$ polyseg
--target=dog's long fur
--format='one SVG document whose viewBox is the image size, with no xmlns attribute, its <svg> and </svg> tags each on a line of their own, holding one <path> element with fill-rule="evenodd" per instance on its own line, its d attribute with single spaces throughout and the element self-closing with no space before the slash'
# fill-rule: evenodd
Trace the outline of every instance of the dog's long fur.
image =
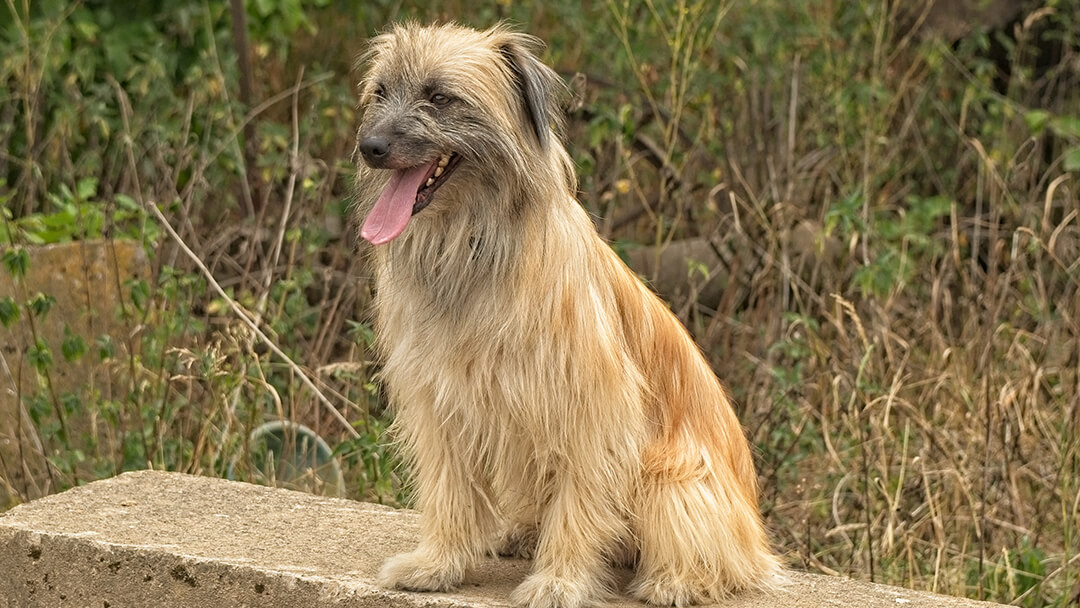
<svg viewBox="0 0 1080 608">
<path fill-rule="evenodd" d="M 367 217 L 394 169 L 408 169 L 453 151 L 462 157 L 460 165 L 396 239 L 375 248 L 377 338 L 384 357 L 383 376 L 396 412 L 395 427 L 410 458 L 422 529 L 418 549 L 388 560 L 380 575 L 385 586 L 414 590 L 446 590 L 460 583 L 470 565 L 492 550 L 536 559 L 532 574 L 514 591 L 514 602 L 529 607 L 580 607 L 611 590 L 611 562 L 632 563 L 637 570 L 629 591 L 636 597 L 660 605 L 684 605 L 722 598 L 735 591 L 772 586 L 781 568 L 770 550 L 757 507 L 756 477 L 747 441 L 725 393 L 686 330 L 598 236 L 590 219 L 576 200 L 573 164 L 559 141 L 559 77 L 535 57 L 538 41 L 500 26 L 482 32 L 452 25 L 428 26 L 398 25 L 373 40 L 361 92 L 364 117 L 358 135 L 359 148 L 373 137 L 386 137 L 390 152 L 372 167 L 358 163 L 358 216 Z"/>
</svg>

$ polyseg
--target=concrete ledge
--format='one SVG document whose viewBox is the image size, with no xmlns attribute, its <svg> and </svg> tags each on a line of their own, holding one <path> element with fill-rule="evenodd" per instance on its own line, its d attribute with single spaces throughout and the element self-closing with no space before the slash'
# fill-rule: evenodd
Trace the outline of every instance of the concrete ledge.
<svg viewBox="0 0 1080 608">
<path fill-rule="evenodd" d="M 216 479 L 161 472 L 134 472 L 90 484 L 16 507 L 0 517 L 0 607 L 22 608 L 68 606 L 108 608 L 192 606 L 342 608 L 379 607 L 468 607 L 509 606 L 508 592 L 528 574 L 529 561 L 487 559 L 456 593 L 420 594 L 387 591 L 375 586 L 374 576 L 385 557 L 412 548 L 417 536 L 417 513 Z M 724 604 L 728 608 L 818 607 L 827 606 L 972 608 L 991 604 L 795 572 L 790 587 L 774 595 L 744 595 Z M 621 598 L 607 606 L 640 608 L 642 604 Z"/>
</svg>

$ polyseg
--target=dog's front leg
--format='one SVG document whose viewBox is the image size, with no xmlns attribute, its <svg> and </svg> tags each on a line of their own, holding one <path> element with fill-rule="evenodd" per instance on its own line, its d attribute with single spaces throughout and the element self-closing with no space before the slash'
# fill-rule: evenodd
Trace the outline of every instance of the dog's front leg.
<svg viewBox="0 0 1080 608">
<path fill-rule="evenodd" d="M 445 591 L 460 584 L 467 570 L 488 548 L 497 522 L 490 497 L 490 491 L 480 475 L 478 463 L 461 450 L 452 449 L 446 437 L 441 436 L 442 426 L 426 421 L 403 429 L 413 450 L 413 479 L 421 516 L 421 539 L 415 551 L 398 555 L 388 560 L 381 569 L 379 579 L 383 586 L 414 591 Z"/>
<path fill-rule="evenodd" d="M 579 608 L 597 599 L 610 589 L 606 553 L 623 530 L 622 518 L 603 480 L 575 471 L 565 473 L 556 483 L 554 493 L 541 522 L 540 533 L 533 573 L 515 589 L 512 600 L 517 604 L 529 608 Z"/>
</svg>

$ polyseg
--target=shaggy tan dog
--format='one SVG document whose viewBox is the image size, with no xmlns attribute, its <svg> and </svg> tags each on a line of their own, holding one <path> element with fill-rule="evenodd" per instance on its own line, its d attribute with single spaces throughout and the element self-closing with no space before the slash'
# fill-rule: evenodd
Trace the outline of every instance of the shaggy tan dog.
<svg viewBox="0 0 1080 608">
<path fill-rule="evenodd" d="M 399 25 L 372 40 L 362 87 L 363 122 L 358 132 L 360 234 L 375 245 L 377 335 L 384 358 L 385 383 L 396 412 L 395 426 L 410 459 L 423 529 L 417 550 L 389 559 L 380 573 L 384 585 L 409 590 L 447 590 L 461 583 L 467 569 L 490 551 L 535 558 L 533 573 L 512 594 L 515 602 L 526 607 L 578 607 L 596 600 L 611 588 L 611 562 L 632 564 L 637 570 L 629 592 L 653 604 L 683 605 L 722 598 L 737 590 L 771 586 L 781 568 L 770 550 L 757 507 L 756 478 L 747 441 L 723 389 L 685 329 L 600 238 L 576 198 L 573 163 L 559 141 L 561 80 L 536 58 L 537 40 L 498 26 L 483 32 L 451 25 Z"/>
</svg>

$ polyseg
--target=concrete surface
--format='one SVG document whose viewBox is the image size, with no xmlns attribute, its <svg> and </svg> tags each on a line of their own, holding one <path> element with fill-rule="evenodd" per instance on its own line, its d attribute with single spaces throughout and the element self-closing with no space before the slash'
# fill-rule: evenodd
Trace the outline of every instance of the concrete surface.
<svg viewBox="0 0 1080 608">
<path fill-rule="evenodd" d="M 455 593 L 421 594 L 387 591 L 376 587 L 372 579 L 384 558 L 412 547 L 418 530 L 415 512 L 215 479 L 160 472 L 134 472 L 24 504 L 0 516 L 0 607 L 218 607 L 463 607 L 508 606 L 508 593 L 528 573 L 529 561 L 487 559 Z M 743 595 L 723 604 L 729 608 L 820 607 L 847 606 L 865 608 L 976 607 L 993 605 L 823 576 L 793 573 L 788 589 L 771 595 Z M 643 606 L 621 598 L 606 606 L 617 607 Z"/>
</svg>

